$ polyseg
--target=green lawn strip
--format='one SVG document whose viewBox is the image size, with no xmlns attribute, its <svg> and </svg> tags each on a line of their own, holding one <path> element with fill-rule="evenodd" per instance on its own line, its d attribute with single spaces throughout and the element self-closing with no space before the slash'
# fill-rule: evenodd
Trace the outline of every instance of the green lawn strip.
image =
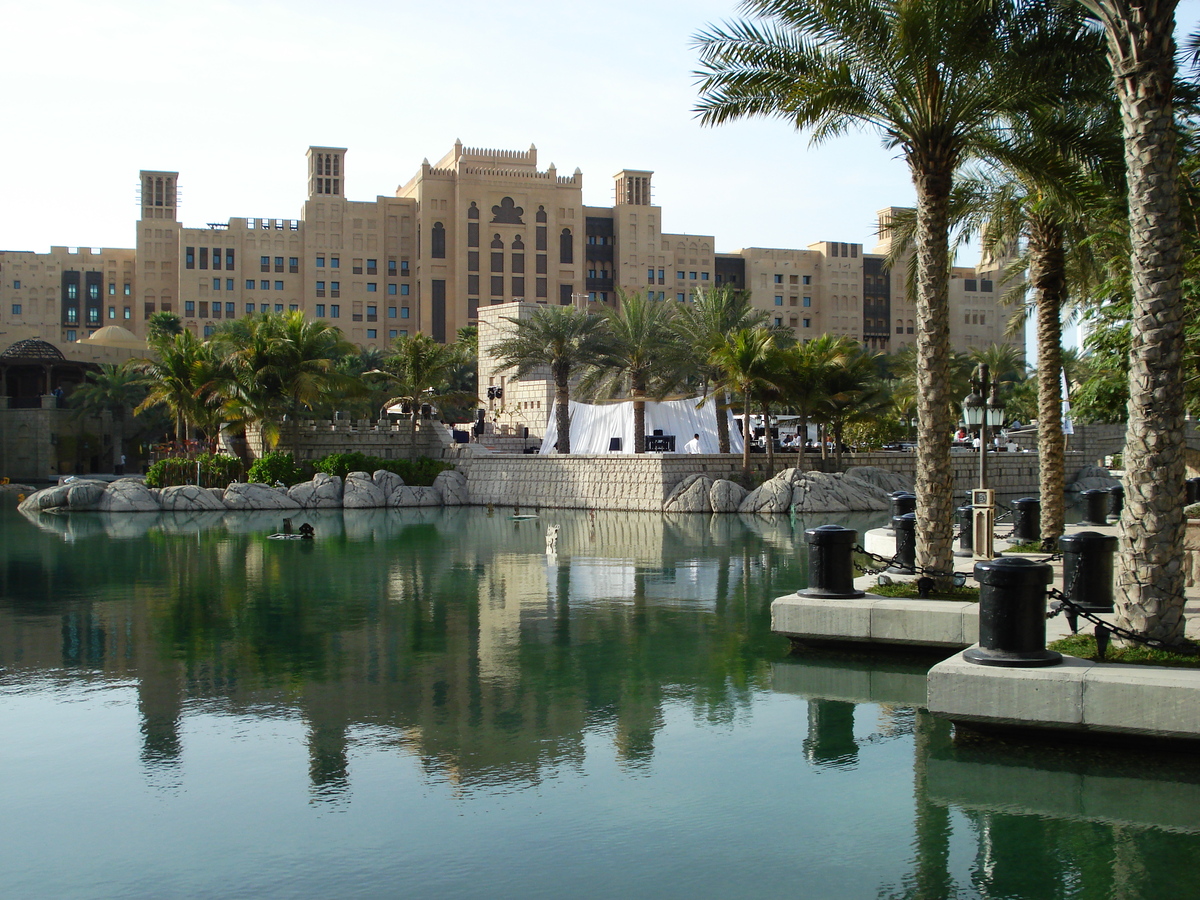
<svg viewBox="0 0 1200 900">
<path fill-rule="evenodd" d="M 1174 667 L 1200 668 L 1200 655 L 1194 656 L 1141 646 L 1121 647 L 1110 642 L 1103 662 Z M 1049 649 L 1079 658 L 1098 662 L 1096 642 L 1094 636 L 1080 633 L 1049 643 Z"/>
<path fill-rule="evenodd" d="M 870 593 L 888 597 L 953 601 L 979 602 L 979 591 L 978 587 L 965 586 L 961 587 L 952 587 L 946 590 L 934 590 L 925 598 L 919 598 L 916 582 L 896 582 L 886 585 L 878 585 L 870 587 Z"/>
</svg>

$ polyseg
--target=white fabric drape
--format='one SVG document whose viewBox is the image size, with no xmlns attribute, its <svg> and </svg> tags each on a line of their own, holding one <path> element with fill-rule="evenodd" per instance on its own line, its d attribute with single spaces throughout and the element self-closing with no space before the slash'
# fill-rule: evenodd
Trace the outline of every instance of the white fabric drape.
<svg viewBox="0 0 1200 900">
<path fill-rule="evenodd" d="M 608 404 L 589 404 L 571 401 L 569 405 L 571 421 L 571 453 L 590 454 L 608 453 L 612 437 L 620 439 L 622 453 L 634 453 L 633 401 Z M 676 452 L 681 453 L 694 434 L 700 434 L 701 453 L 718 453 L 716 406 L 712 399 L 697 409 L 700 397 L 682 400 L 646 403 L 645 428 L 649 436 L 658 428 L 666 435 L 674 435 L 676 439 Z M 557 437 L 557 415 L 552 409 L 540 454 L 554 453 Z M 731 453 L 742 453 L 742 437 L 730 412 L 726 410 L 719 413 L 726 416 L 729 423 Z"/>
</svg>

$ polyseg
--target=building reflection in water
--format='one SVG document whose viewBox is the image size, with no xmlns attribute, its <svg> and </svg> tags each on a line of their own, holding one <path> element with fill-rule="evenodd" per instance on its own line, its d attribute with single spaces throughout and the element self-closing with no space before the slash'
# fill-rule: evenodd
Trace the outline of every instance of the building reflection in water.
<svg viewBox="0 0 1200 900">
<path fill-rule="evenodd" d="M 1023 896 L 1106 896 L 1101 886 L 1117 886 L 1129 896 L 1153 896 L 1149 872 L 1199 872 L 1200 773 L 1175 762 L 1127 764 L 1128 756 L 1052 753 L 955 742 L 947 725 L 924 712 L 924 665 L 894 661 L 785 656 L 786 644 L 769 633 L 769 600 L 803 585 L 803 529 L 817 523 L 781 517 L 661 516 L 549 511 L 527 522 L 463 510 L 321 512 L 316 543 L 265 541 L 279 525 L 277 516 L 37 516 L 39 529 L 8 529 L 0 569 L 0 665 L 9 679 L 67 678 L 136 684 L 143 768 L 152 784 L 169 787 L 187 753 L 184 723 L 192 704 L 226 714 L 297 717 L 305 723 L 310 799 L 316 803 L 344 802 L 353 792 L 356 744 L 385 746 L 418 759 L 426 775 L 466 792 L 498 785 L 533 785 L 583 762 L 589 736 L 602 735 L 626 772 L 648 771 L 669 704 L 682 701 L 705 722 L 734 723 L 759 691 L 798 695 L 807 702 L 808 726 L 801 750 L 809 766 L 833 771 L 860 768 L 874 746 L 913 740 L 913 836 L 909 872 L 880 890 L 880 897 Z M 545 529 L 559 525 L 557 552 L 546 553 Z M 952 872 L 951 859 L 972 859 L 966 874 Z M 1158 896 L 1188 896 L 1182 882 Z"/>
</svg>

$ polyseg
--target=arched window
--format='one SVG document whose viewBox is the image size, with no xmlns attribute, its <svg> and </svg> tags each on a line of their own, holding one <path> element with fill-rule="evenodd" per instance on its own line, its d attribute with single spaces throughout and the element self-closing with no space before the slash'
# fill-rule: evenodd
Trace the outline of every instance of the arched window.
<svg viewBox="0 0 1200 900">
<path fill-rule="evenodd" d="M 493 237 L 492 241 L 490 245 L 492 249 L 504 249 L 504 243 L 499 233 L 495 233 Z"/>
<path fill-rule="evenodd" d="M 443 223 L 439 222 L 435 222 L 431 231 L 431 258 L 445 259 L 446 255 L 446 235 Z"/>
<path fill-rule="evenodd" d="M 479 219 L 480 212 L 475 201 L 471 201 L 467 214 L 468 218 L 475 220 Z"/>
<path fill-rule="evenodd" d="M 573 264 L 573 242 L 570 228 L 564 228 L 560 235 L 560 264 Z"/>
<path fill-rule="evenodd" d="M 547 215 L 544 206 L 539 206 L 536 215 L 536 223 L 543 224 L 547 222 Z"/>
<path fill-rule="evenodd" d="M 511 249 L 516 250 L 523 250 L 525 249 L 521 235 L 516 235 L 511 244 Z"/>
</svg>

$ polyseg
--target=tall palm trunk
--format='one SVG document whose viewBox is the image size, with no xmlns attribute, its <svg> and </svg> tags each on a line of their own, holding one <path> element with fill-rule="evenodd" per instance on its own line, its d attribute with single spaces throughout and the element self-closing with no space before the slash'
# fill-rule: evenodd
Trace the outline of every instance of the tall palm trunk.
<svg viewBox="0 0 1200 900">
<path fill-rule="evenodd" d="M 724 388 L 718 388 L 713 396 L 716 409 L 718 444 L 719 453 L 726 454 L 730 453 L 730 437 L 727 412 L 728 396 Z"/>
<path fill-rule="evenodd" d="M 559 453 L 570 454 L 570 435 L 569 382 L 566 377 L 556 377 L 555 392 L 557 436 L 556 449 Z"/>
<path fill-rule="evenodd" d="M 771 418 L 769 406 L 765 405 L 761 408 L 764 422 L 764 433 L 765 448 L 767 456 L 767 467 L 766 478 L 769 479 L 774 476 L 774 451 L 771 430 Z"/>
<path fill-rule="evenodd" d="M 953 502 L 953 481 L 950 452 L 952 423 L 946 420 L 950 402 L 949 389 L 948 236 L 948 207 L 953 167 L 947 160 L 937 160 L 924 164 L 910 161 L 917 198 L 917 228 L 915 238 L 917 261 L 917 391 L 918 437 L 916 457 L 916 565 L 939 572 L 952 572 Z"/>
<path fill-rule="evenodd" d="M 1065 295 L 1065 255 L 1062 223 L 1045 216 L 1035 215 L 1029 221 L 1030 282 L 1034 291 L 1037 321 L 1038 425 L 1040 528 L 1044 549 L 1053 550 L 1065 529 L 1064 470 L 1065 441 L 1062 426 L 1062 338 L 1061 311 Z"/>
<path fill-rule="evenodd" d="M 1132 313 L 1128 416 L 1124 455 L 1126 502 L 1119 526 L 1120 552 L 1117 567 L 1117 620 L 1120 625 L 1165 641 L 1178 641 L 1184 636 L 1183 502 L 1185 470 L 1184 405 L 1182 370 L 1183 330 L 1180 282 L 1179 175 L 1173 107 L 1174 53 L 1174 1 L 1112 2 L 1084 3 L 1100 9 L 1106 28 L 1124 132 L 1131 244 Z"/>
<path fill-rule="evenodd" d="M 749 479 L 750 471 L 750 446 L 752 438 L 752 430 L 750 424 L 750 414 L 752 399 L 752 393 L 748 388 L 745 392 L 745 398 L 743 408 L 742 428 L 743 444 L 743 472 L 745 477 Z"/>
</svg>

